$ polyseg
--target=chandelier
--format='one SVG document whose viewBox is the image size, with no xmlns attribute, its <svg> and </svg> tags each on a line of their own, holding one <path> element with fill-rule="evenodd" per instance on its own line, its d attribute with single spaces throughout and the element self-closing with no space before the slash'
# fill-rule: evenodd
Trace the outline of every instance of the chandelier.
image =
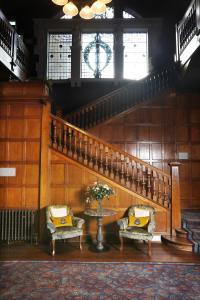
<svg viewBox="0 0 200 300">
<path fill-rule="evenodd" d="M 65 15 L 73 17 L 77 15 L 79 12 L 80 17 L 84 19 L 92 19 L 95 15 L 96 14 L 101 14 L 105 13 L 107 8 L 106 4 L 110 3 L 113 0 L 92 0 L 94 1 L 89 0 L 85 1 L 81 0 L 52 0 L 53 3 L 57 5 L 63 6 L 63 11 Z M 87 2 L 89 1 L 93 3 L 90 6 Z M 74 4 L 74 2 L 76 3 L 78 4 Z"/>
</svg>

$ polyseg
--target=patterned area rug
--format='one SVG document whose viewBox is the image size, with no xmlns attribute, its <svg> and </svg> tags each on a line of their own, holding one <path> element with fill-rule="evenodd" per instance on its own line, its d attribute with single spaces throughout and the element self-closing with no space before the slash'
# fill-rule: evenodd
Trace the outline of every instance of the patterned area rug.
<svg viewBox="0 0 200 300">
<path fill-rule="evenodd" d="M 0 300 L 25 300 L 29 299 L 42 300 L 62 300 L 67 299 L 82 300 L 109 300 L 113 299 L 122 300 L 128 299 L 135 300 L 162 300 L 166 299 L 177 300 L 200 300 L 200 265 L 190 264 L 144 263 L 84 263 L 60 261 L 36 261 L 32 262 L 28 261 L 16 261 L 12 262 L 0 262 Z"/>
<path fill-rule="evenodd" d="M 188 236 L 189 240 L 193 242 L 194 246 L 194 252 L 196 253 L 200 253 L 200 210 L 185 210 L 182 214 L 182 220 L 183 228 L 188 232 Z"/>
</svg>

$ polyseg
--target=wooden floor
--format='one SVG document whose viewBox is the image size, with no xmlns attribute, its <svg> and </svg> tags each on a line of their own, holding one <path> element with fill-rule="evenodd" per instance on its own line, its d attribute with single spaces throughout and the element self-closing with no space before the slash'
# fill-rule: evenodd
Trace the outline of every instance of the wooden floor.
<svg viewBox="0 0 200 300">
<path fill-rule="evenodd" d="M 65 242 L 67 243 L 56 242 L 56 253 L 55 257 L 50 256 L 49 245 L 45 244 L 33 245 L 25 243 L 5 244 L 0 244 L 0 261 L 25 260 L 55 260 L 87 262 L 162 262 L 185 263 L 195 263 L 200 264 L 200 256 L 189 252 L 181 251 L 171 248 L 160 243 L 152 243 L 152 255 L 150 258 L 147 254 L 147 245 L 142 243 L 128 243 L 124 245 L 124 250 L 121 254 L 119 250 L 119 245 L 115 244 L 107 245 L 107 248 L 101 252 L 96 251 L 94 246 L 87 244 L 83 244 L 83 251 L 80 252 L 78 243 Z"/>
</svg>

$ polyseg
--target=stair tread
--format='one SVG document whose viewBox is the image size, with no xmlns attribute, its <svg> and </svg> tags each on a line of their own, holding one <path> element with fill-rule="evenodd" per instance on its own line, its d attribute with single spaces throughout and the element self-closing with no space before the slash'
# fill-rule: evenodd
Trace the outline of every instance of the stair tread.
<svg viewBox="0 0 200 300">
<path fill-rule="evenodd" d="M 183 228 L 176 228 L 175 231 L 180 233 L 187 234 L 187 231 Z"/>
<path fill-rule="evenodd" d="M 193 245 L 192 242 L 185 238 L 180 237 L 172 236 L 163 235 L 162 237 L 168 241 L 172 243 L 178 244 L 181 245 Z"/>
</svg>

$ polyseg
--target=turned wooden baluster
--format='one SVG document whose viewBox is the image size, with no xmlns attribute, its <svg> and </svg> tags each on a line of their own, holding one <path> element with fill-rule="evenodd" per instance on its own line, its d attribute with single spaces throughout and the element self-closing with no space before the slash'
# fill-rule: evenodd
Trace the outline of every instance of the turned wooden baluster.
<svg viewBox="0 0 200 300">
<path fill-rule="evenodd" d="M 79 144 L 79 147 L 78 145 L 79 150 L 78 161 L 82 162 L 83 159 L 82 154 L 82 133 L 79 132 L 79 142 L 78 140 Z"/>
<path fill-rule="evenodd" d="M 72 128 L 70 127 L 68 127 L 68 154 L 71 158 L 72 156 Z"/>
<path fill-rule="evenodd" d="M 131 163 L 132 172 L 131 176 L 132 182 L 131 189 L 134 191 L 136 191 L 136 165 L 135 161 L 132 160 Z"/>
<path fill-rule="evenodd" d="M 112 150 L 110 152 L 110 178 L 113 179 L 114 179 L 114 154 Z"/>
<path fill-rule="evenodd" d="M 162 205 L 163 205 L 163 188 L 162 190 L 163 186 L 163 178 L 161 174 L 159 174 L 158 177 L 158 203 Z"/>
<path fill-rule="evenodd" d="M 108 155 L 109 151 L 107 146 L 105 146 L 105 174 L 104 172 L 105 176 L 109 177 L 107 176 L 109 176 L 108 161 Z"/>
<path fill-rule="evenodd" d="M 136 182 L 137 180 L 137 185 L 136 189 L 137 193 L 139 193 L 140 195 L 141 191 L 141 183 L 140 185 L 141 179 L 141 167 L 139 163 L 136 164 L 137 170 L 136 168 L 137 172 L 137 177 Z"/>
<path fill-rule="evenodd" d="M 58 128 L 57 132 L 58 130 L 58 136 L 57 134 L 58 143 L 57 141 L 58 145 L 57 149 L 60 151 L 62 151 L 62 124 L 60 123 L 59 123 Z"/>
<path fill-rule="evenodd" d="M 86 166 L 88 163 L 88 139 L 86 135 L 84 135 L 84 158 L 83 162 Z"/>
<path fill-rule="evenodd" d="M 97 171 L 98 171 L 98 144 L 99 143 L 95 142 L 95 157 L 94 161 L 95 159 L 94 170 Z"/>
<path fill-rule="evenodd" d="M 121 157 L 121 180 L 120 181 L 122 185 L 125 185 L 125 181 L 124 172 L 125 174 L 124 167 L 124 156 L 122 153 L 120 159 Z"/>
<path fill-rule="evenodd" d="M 93 164 L 94 166 L 93 161 L 93 141 L 91 137 L 89 140 L 89 167 L 92 168 L 93 168 Z"/>
<path fill-rule="evenodd" d="M 147 197 L 151 199 L 151 170 L 152 169 L 148 168 L 147 173 Z"/>
<path fill-rule="evenodd" d="M 119 154 L 117 151 L 115 155 L 116 157 L 116 166 L 115 179 L 118 183 L 119 181 L 119 167 L 118 165 L 119 161 L 118 163 L 119 158 Z"/>
<path fill-rule="evenodd" d="M 57 148 L 57 121 L 55 120 L 53 120 L 53 127 L 52 140 L 52 144 L 53 148 Z"/>
<path fill-rule="evenodd" d="M 164 206 L 164 207 L 168 208 L 169 206 L 169 195 L 170 197 L 169 192 L 169 182 L 168 177 L 164 176 L 164 204 L 163 202 Z"/>
<path fill-rule="evenodd" d="M 129 159 L 130 158 L 126 157 L 126 164 L 125 162 L 126 168 L 125 173 L 126 179 L 126 183 L 125 181 L 126 187 L 130 189 L 130 185 L 129 170 Z"/>
<path fill-rule="evenodd" d="M 67 127 L 64 123 L 63 130 L 63 153 L 65 153 L 66 155 L 67 151 Z"/>
<path fill-rule="evenodd" d="M 153 199 L 156 203 L 157 201 L 157 174 L 154 170 L 153 172 Z"/>
<path fill-rule="evenodd" d="M 103 144 L 100 144 L 100 149 L 99 147 L 100 153 L 100 166 L 99 171 L 102 175 L 103 174 L 103 170 L 104 172 L 103 167 L 103 151 L 104 147 Z"/>
<path fill-rule="evenodd" d="M 141 169 L 142 173 L 142 194 L 145 198 L 147 194 L 146 187 L 146 167 L 144 166 L 142 166 L 142 171 Z"/>
<path fill-rule="evenodd" d="M 75 129 L 73 133 L 74 141 L 74 146 L 73 157 L 76 161 L 78 157 L 77 148 L 77 132 Z"/>
</svg>

